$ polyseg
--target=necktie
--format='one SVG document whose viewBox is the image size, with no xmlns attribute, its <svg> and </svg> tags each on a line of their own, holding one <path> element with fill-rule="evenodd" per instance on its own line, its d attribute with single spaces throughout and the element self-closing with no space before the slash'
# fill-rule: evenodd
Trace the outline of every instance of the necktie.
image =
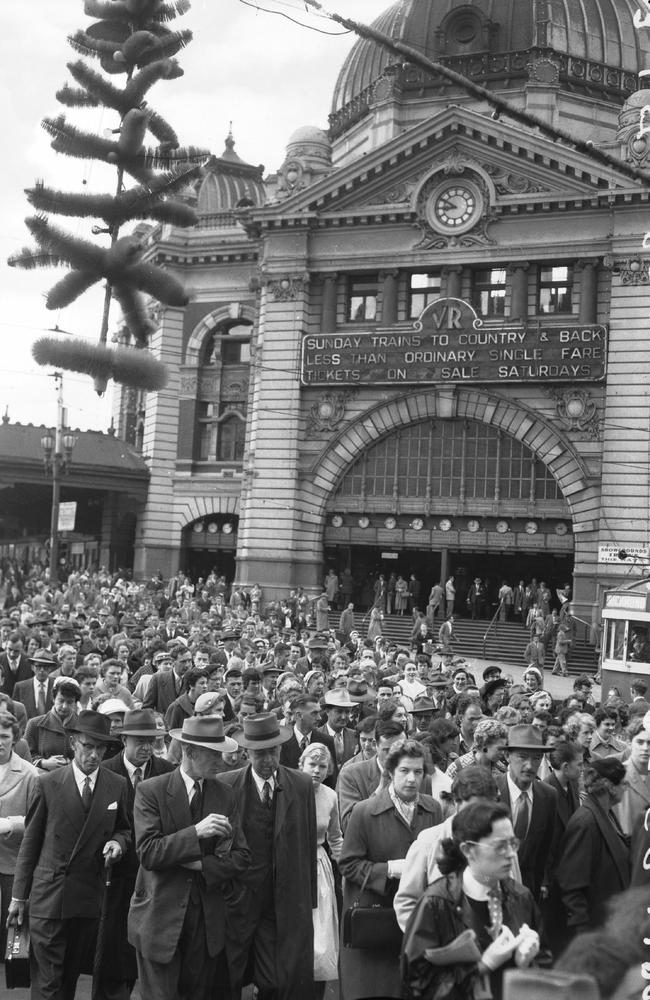
<svg viewBox="0 0 650 1000">
<path fill-rule="evenodd" d="M 520 841 L 525 838 L 528 828 L 530 813 L 529 799 L 526 793 L 522 793 L 519 798 L 517 803 L 516 816 L 514 827 L 514 834 Z"/>
<path fill-rule="evenodd" d="M 309 744 L 309 740 L 308 736 L 304 736 L 301 741 L 300 748 L 301 752 L 305 751 Z"/>
<path fill-rule="evenodd" d="M 44 715 L 46 712 L 46 705 L 45 686 L 43 683 L 39 683 L 38 696 L 37 711 L 39 715 Z"/>
<path fill-rule="evenodd" d="M 81 796 L 83 808 L 85 813 L 88 813 L 90 809 L 92 801 L 92 792 L 90 778 L 88 775 L 85 779 Z"/>
<path fill-rule="evenodd" d="M 503 925 L 503 915 L 501 891 L 499 885 L 493 889 L 489 890 L 487 898 L 488 910 L 490 918 L 490 925 L 489 932 L 494 941 L 498 935 Z"/>
<path fill-rule="evenodd" d="M 133 778 L 133 782 L 132 782 L 134 790 L 135 790 L 143 777 L 143 773 L 142 768 L 138 767 L 134 770 Z"/>
<path fill-rule="evenodd" d="M 341 765 L 344 754 L 344 739 L 342 733 L 339 732 L 335 734 L 334 740 L 337 764 Z"/>
<path fill-rule="evenodd" d="M 269 809 L 272 807 L 272 803 L 271 786 L 268 780 L 263 783 L 263 796 L 262 801 L 265 808 Z"/>
<path fill-rule="evenodd" d="M 202 795 L 201 786 L 199 781 L 195 781 L 194 784 L 192 797 L 190 801 L 190 810 L 193 824 L 197 824 L 201 820 L 202 806 Z"/>
</svg>

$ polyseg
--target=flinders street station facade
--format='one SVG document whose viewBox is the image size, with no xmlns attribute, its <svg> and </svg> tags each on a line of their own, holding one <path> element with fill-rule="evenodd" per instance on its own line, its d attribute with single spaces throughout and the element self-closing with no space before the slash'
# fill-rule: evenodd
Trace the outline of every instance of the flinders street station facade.
<svg viewBox="0 0 650 1000">
<path fill-rule="evenodd" d="M 589 620 L 604 588 L 620 583 L 630 566 L 606 559 L 606 551 L 642 551 L 650 542 L 650 251 L 643 248 L 650 225 L 650 188 L 623 169 L 625 163 L 650 172 L 650 145 L 642 127 L 650 90 L 643 91 L 650 28 L 638 27 L 640 5 L 633 0 L 403 0 L 386 9 L 374 26 L 621 162 L 620 170 L 515 121 L 441 76 L 433 76 L 366 39 L 358 41 L 339 72 L 327 131 L 302 126 L 289 138 L 285 159 L 270 176 L 239 159 L 230 136 L 223 155 L 211 157 L 194 192 L 201 224 L 190 232 L 163 225 L 150 233 L 151 258 L 183 278 L 192 296 L 188 308 L 163 310 L 151 347 L 171 370 L 167 389 L 143 398 L 126 390 L 118 401 L 118 434 L 140 447 L 150 469 L 149 494 L 138 515 L 134 570 L 138 576 L 184 569 L 203 576 L 214 566 L 243 585 L 259 584 L 267 600 L 299 585 L 315 593 L 328 569 L 350 567 L 359 581 L 379 572 L 415 573 L 426 587 L 452 573 L 462 583 L 479 575 L 497 585 L 533 576 L 555 586 L 572 585 L 576 612 Z"/>
</svg>

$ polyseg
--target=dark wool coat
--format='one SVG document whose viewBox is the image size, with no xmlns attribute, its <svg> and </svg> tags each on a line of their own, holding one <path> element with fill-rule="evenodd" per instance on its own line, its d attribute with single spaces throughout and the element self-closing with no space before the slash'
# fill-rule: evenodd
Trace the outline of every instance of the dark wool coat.
<svg viewBox="0 0 650 1000">
<path fill-rule="evenodd" d="M 447 946 L 473 925 L 471 906 L 462 890 L 462 875 L 451 874 L 434 882 L 423 894 L 409 920 L 404 937 L 401 968 L 409 998 L 424 998 L 428 1000 L 443 997 L 447 1000 L 474 1000 L 476 988 L 482 983 L 476 962 L 449 961 L 443 965 L 433 965 L 424 956 L 425 950 Z M 539 916 L 530 891 L 508 878 L 501 881 L 504 924 L 516 935 L 525 922 L 533 929 L 539 930 Z M 489 977 L 493 995 L 499 997 L 501 974 Z"/>
<path fill-rule="evenodd" d="M 554 845 L 556 841 L 557 807 L 558 799 L 556 789 L 542 781 L 535 780 L 531 786 L 532 798 L 532 809 L 528 830 L 520 845 L 518 856 L 523 884 L 532 892 L 535 900 L 539 901 L 542 885 L 550 885 L 554 858 Z M 506 775 L 500 775 L 496 779 L 502 802 L 511 809 L 510 795 Z"/>
<path fill-rule="evenodd" d="M 556 876 L 569 930 L 575 932 L 596 928 L 603 921 L 605 905 L 612 896 L 627 889 L 630 883 L 630 850 L 626 839 L 619 835 L 599 801 L 588 794 L 584 803 L 570 818 L 560 847 Z"/>
<path fill-rule="evenodd" d="M 301 772 L 280 765 L 276 773 L 276 791 L 273 856 L 274 876 L 274 897 L 277 939 L 276 973 L 279 992 L 282 1000 L 309 1000 L 313 987 L 313 938 L 312 909 L 317 906 L 316 859 L 317 838 L 314 790 L 311 780 Z M 250 915 L 257 911 L 252 898 L 252 889 L 244 886 L 240 898 L 229 914 L 226 951 L 234 995 L 238 996 L 237 985 L 245 979 L 245 971 L 252 945 Z M 219 775 L 218 781 L 228 784 L 234 791 L 242 818 L 247 815 L 249 796 L 258 794 L 250 774 L 250 766 Z"/>
<path fill-rule="evenodd" d="M 52 709 L 48 714 L 29 719 L 25 732 L 25 739 L 28 745 L 33 763 L 38 766 L 41 759 L 61 755 L 72 761 L 73 753 L 69 739 L 69 731 L 76 724 L 77 716 L 74 712 L 63 724 L 59 718 Z"/>
<path fill-rule="evenodd" d="M 409 848 L 421 831 L 442 822 L 441 806 L 429 796 L 421 794 L 411 828 L 396 811 L 388 790 L 357 804 L 351 814 L 345 834 L 343 848 L 338 864 L 344 879 L 343 913 L 358 900 L 361 906 L 378 905 L 391 908 L 398 886 L 398 880 L 388 878 L 388 861 L 405 858 Z M 400 998 L 404 995 L 399 968 L 399 950 L 387 954 L 383 951 L 345 948 L 342 944 L 340 953 L 341 985 L 345 1000 L 380 997 Z M 369 878 L 364 891 L 360 894 L 362 883 L 369 873 Z"/>
</svg>

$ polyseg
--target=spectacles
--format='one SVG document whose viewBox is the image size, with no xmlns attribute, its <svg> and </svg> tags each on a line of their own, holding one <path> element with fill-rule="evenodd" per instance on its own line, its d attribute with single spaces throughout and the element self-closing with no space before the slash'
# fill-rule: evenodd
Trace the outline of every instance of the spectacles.
<svg viewBox="0 0 650 1000">
<path fill-rule="evenodd" d="M 510 850 L 516 854 L 520 846 L 520 840 L 515 837 L 494 841 L 480 841 L 482 842 L 467 841 L 467 843 L 477 846 L 483 846 L 491 848 L 497 854 L 501 856 L 506 856 Z"/>
</svg>

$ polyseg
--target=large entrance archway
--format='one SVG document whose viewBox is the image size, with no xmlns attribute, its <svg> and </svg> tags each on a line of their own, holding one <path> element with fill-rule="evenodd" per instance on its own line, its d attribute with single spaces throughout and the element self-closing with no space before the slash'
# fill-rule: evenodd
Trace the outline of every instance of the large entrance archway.
<svg viewBox="0 0 650 1000">
<path fill-rule="evenodd" d="M 516 406 L 495 394 L 461 389 L 450 393 L 420 392 L 379 406 L 349 426 L 319 458 L 316 480 L 331 485 L 324 505 L 323 541 L 325 566 L 357 568 L 357 599 L 361 605 L 369 598 L 368 574 L 416 572 L 427 595 L 431 585 L 452 572 L 459 577 L 459 606 L 475 574 L 487 578 L 493 600 L 504 578 L 514 585 L 519 579 L 542 578 L 554 590 L 572 582 L 574 551 L 574 527 L 587 507 L 593 511 L 595 491 L 569 441 L 536 414 Z"/>
</svg>

